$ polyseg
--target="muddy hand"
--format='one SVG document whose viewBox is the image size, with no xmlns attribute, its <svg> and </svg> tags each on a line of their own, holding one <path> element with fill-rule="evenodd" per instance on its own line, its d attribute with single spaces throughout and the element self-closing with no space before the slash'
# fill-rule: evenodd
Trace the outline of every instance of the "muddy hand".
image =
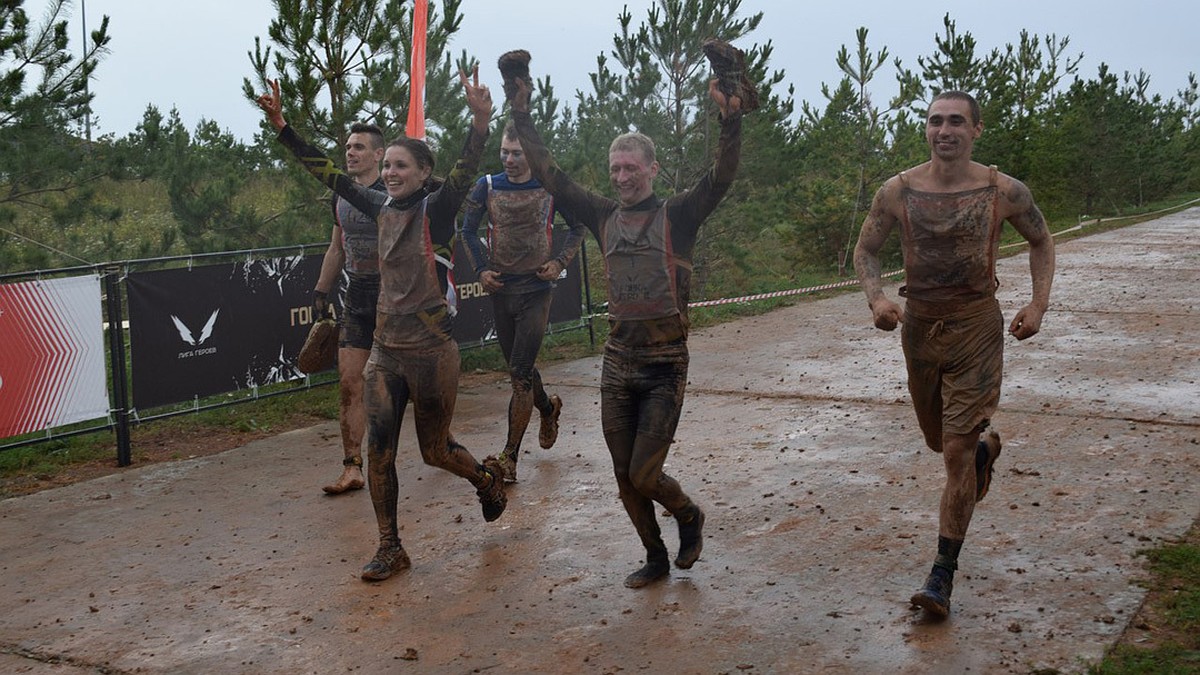
<svg viewBox="0 0 1200 675">
<path fill-rule="evenodd" d="M 1035 335 L 1039 332 L 1043 313 L 1031 305 L 1019 311 L 1010 324 L 1009 332 L 1019 340 L 1025 340 Z"/>
<path fill-rule="evenodd" d="M 728 96 L 718 88 L 718 79 L 714 78 L 709 81 L 709 93 L 711 98 L 717 105 L 723 117 L 727 118 L 735 114 L 741 110 L 742 100 L 737 96 Z"/>
<path fill-rule="evenodd" d="M 551 260 L 541 265 L 537 273 L 538 278 L 545 281 L 551 281 L 559 278 L 564 268 L 558 260 Z"/>
<path fill-rule="evenodd" d="M 278 80 L 270 80 L 269 84 L 271 91 L 261 95 L 255 100 L 259 107 L 265 112 L 269 122 L 278 130 L 283 129 L 286 124 L 282 114 L 282 105 Z"/>
<path fill-rule="evenodd" d="M 460 81 L 464 88 L 468 106 L 478 120 L 482 115 L 485 119 L 490 116 L 492 109 L 492 101 L 490 91 L 487 86 L 479 84 L 478 63 L 472 69 L 472 75 L 470 80 L 466 72 L 460 71 Z"/>
<path fill-rule="evenodd" d="M 904 319 L 904 314 L 903 309 L 896 303 L 886 299 L 882 299 L 875 302 L 872 306 L 872 310 L 874 325 L 881 330 L 890 331 L 895 329 L 899 323 L 903 323 Z"/>
</svg>

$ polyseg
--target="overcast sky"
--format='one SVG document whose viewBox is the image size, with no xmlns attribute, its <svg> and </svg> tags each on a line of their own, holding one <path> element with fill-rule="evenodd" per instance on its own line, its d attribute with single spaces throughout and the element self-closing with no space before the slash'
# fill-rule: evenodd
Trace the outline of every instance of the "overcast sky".
<svg viewBox="0 0 1200 675">
<path fill-rule="evenodd" d="M 1182 0 L 1091 0 L 1087 2 L 1048 0 L 1008 0 L 1004 2 L 935 5 L 884 0 L 809 3 L 802 0 L 742 0 L 742 15 L 764 12 L 762 24 L 740 46 L 772 42 L 775 51 L 769 65 L 786 73 L 785 85 L 794 85 L 797 98 L 822 107 L 821 84 L 835 85 L 842 77 L 834 62 L 839 47 L 856 48 L 856 29 L 866 27 L 872 52 L 885 47 L 907 67 L 917 69 L 916 57 L 932 54 L 947 10 L 961 34 L 970 32 L 977 41 L 977 54 L 1019 42 L 1020 31 L 1070 37 L 1069 55 L 1084 54 L 1079 74 L 1093 80 L 1102 62 L 1116 73 L 1146 71 L 1154 92 L 1170 98 L 1186 85 L 1188 74 L 1200 72 L 1200 42 L 1194 35 L 1200 23 L 1200 3 Z M 265 38 L 274 12 L 272 0 L 72 0 L 71 34 L 76 50 L 82 38 L 81 9 L 86 9 L 87 28 L 95 29 L 104 15 L 110 16 L 111 52 L 95 72 L 93 133 L 122 136 L 133 131 L 150 103 L 165 113 L 176 107 L 190 130 L 203 117 L 247 140 L 255 133 L 261 113 L 241 96 L 241 82 L 252 73 L 248 56 L 257 35 Z M 610 1 L 526 0 L 520 3 L 462 0 L 463 26 L 450 45 L 455 55 L 464 49 L 482 62 L 481 74 L 498 102 L 502 96 L 495 58 L 508 49 L 525 48 L 533 54 L 531 69 L 536 77 L 549 75 L 559 98 L 573 104 L 576 89 L 590 89 L 588 75 L 595 70 L 597 54 L 610 52 L 621 7 L 628 6 L 637 25 L 655 0 Z M 894 67 L 888 63 L 876 77 L 878 97 L 894 94 Z M 35 22 L 41 17 L 48 0 L 25 0 L 25 10 Z"/>
</svg>

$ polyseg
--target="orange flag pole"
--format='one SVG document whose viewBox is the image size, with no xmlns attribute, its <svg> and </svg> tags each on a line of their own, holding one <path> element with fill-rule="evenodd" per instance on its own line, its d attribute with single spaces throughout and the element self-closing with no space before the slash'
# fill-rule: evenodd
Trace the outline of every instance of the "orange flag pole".
<svg viewBox="0 0 1200 675">
<path fill-rule="evenodd" d="M 410 56 L 410 97 L 406 129 L 406 133 L 410 138 L 425 139 L 425 115 L 424 94 L 426 79 L 426 48 L 428 13 L 428 0 L 414 0 L 412 44 Z"/>
</svg>

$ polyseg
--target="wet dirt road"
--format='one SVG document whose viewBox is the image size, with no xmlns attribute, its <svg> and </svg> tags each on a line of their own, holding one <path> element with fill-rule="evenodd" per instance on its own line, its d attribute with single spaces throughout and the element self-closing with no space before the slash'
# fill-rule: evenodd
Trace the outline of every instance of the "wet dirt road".
<svg viewBox="0 0 1200 675">
<path fill-rule="evenodd" d="M 1080 672 L 1116 640 L 1141 603 L 1142 550 L 1182 534 L 1200 515 L 1200 242 L 1200 208 L 1139 225 L 1060 244 L 1053 304 L 1040 335 L 1024 343 L 1007 339 L 1005 393 L 995 422 L 1006 440 L 991 493 L 979 506 L 962 555 L 950 620 L 928 624 L 906 602 L 926 574 L 935 547 L 942 460 L 924 448 L 906 399 L 898 334 L 875 331 L 860 293 L 815 301 L 694 333 L 688 399 L 668 469 L 707 511 L 706 544 L 700 563 L 651 588 L 633 592 L 620 584 L 643 554 L 619 503 L 599 425 L 598 357 L 547 367 L 542 377 L 565 401 L 562 436 L 552 451 L 537 449 L 534 421 L 506 514 L 486 525 L 467 483 L 419 463 L 409 420 L 402 434 L 400 523 L 414 568 L 381 584 L 361 583 L 357 572 L 374 552 L 376 535 L 368 494 L 326 498 L 318 489 L 338 471 L 335 423 L 292 432 L 211 457 L 130 469 L 118 475 L 0 502 L 0 671 L 32 673 L 576 673 L 657 672 L 684 673 L 1023 673 L 1040 668 Z M 455 427 L 458 437 L 479 456 L 500 449 L 508 385 L 500 381 L 462 391 Z M 1028 259 L 1019 255 L 1001 261 L 1001 299 L 1007 318 L 1028 298 Z M 662 517 L 669 547 L 677 544 L 673 523 Z"/>
</svg>

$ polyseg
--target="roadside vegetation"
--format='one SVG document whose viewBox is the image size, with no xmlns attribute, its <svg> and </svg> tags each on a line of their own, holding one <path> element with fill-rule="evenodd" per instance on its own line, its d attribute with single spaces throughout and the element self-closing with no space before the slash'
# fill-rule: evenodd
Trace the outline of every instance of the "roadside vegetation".
<svg viewBox="0 0 1200 675">
<path fill-rule="evenodd" d="M 1194 525 L 1189 533 L 1178 541 L 1167 543 L 1159 547 L 1141 552 L 1146 561 L 1148 575 L 1141 583 L 1147 590 L 1147 597 L 1140 612 L 1136 615 L 1119 642 L 1109 652 L 1103 662 L 1088 671 L 1093 675 L 1200 674 L 1200 529 Z"/>
</svg>

